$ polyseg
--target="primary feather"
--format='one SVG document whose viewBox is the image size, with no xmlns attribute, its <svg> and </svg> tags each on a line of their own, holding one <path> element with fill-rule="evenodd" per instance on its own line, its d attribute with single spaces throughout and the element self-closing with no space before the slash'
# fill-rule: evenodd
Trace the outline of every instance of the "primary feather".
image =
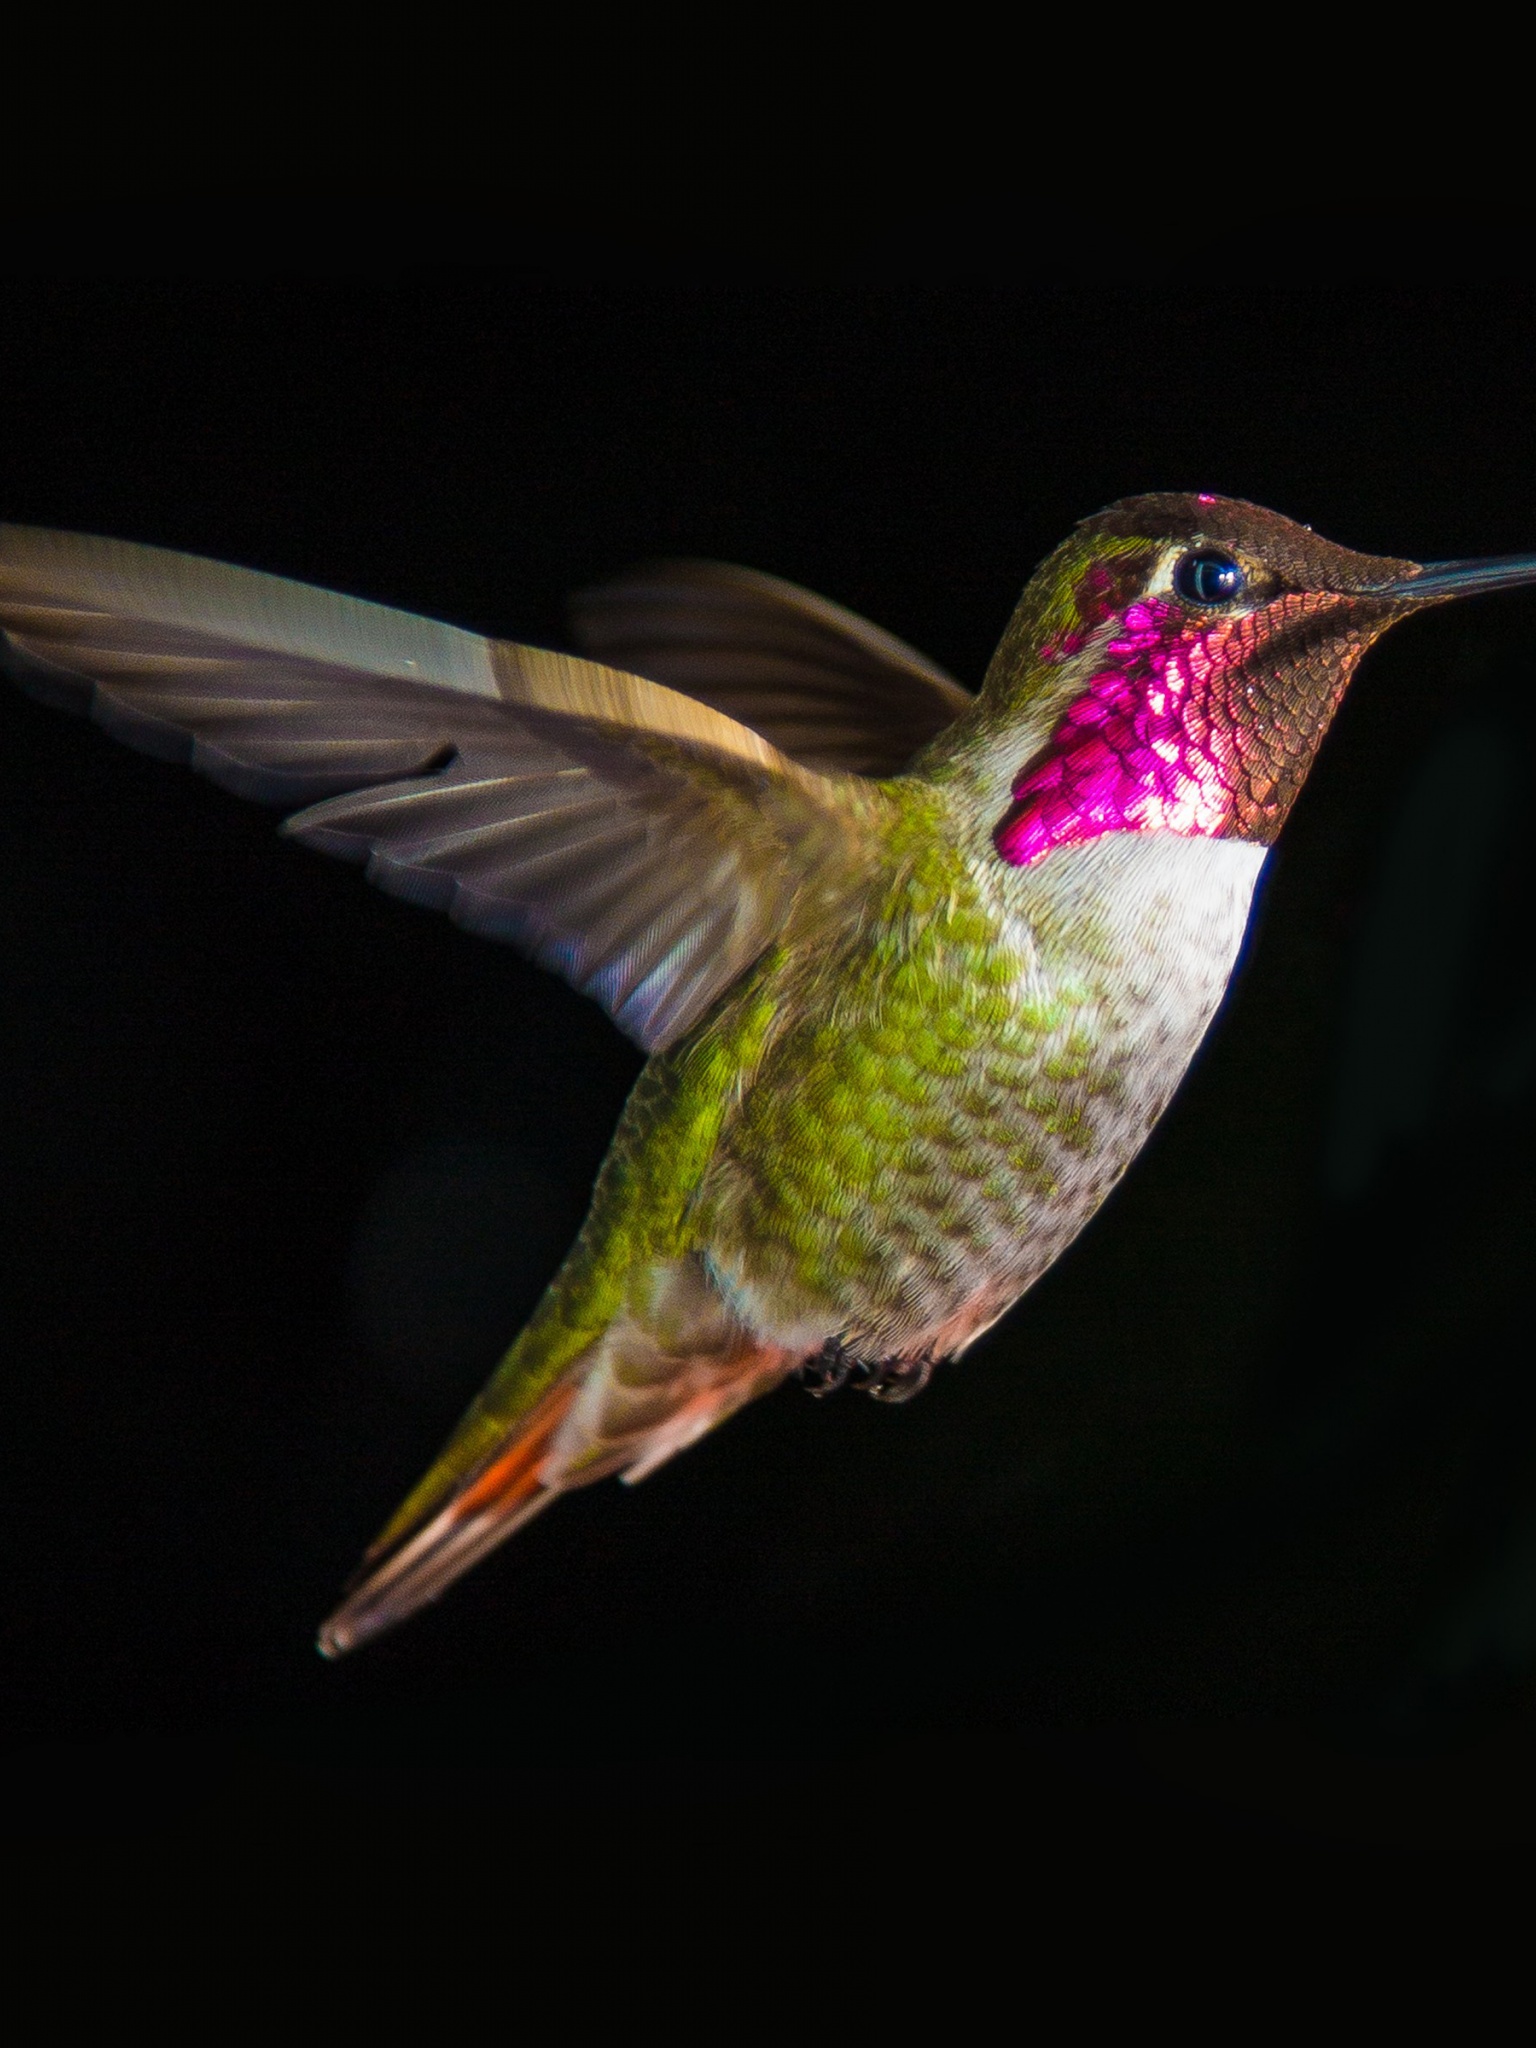
<svg viewBox="0 0 1536 2048">
<path fill-rule="evenodd" d="M 0 528 L 0 619 L 17 677 L 37 694 L 84 708 L 111 732 L 151 752 L 185 760 L 240 794 L 303 808 L 286 829 L 307 843 L 366 863 L 371 880 L 489 936 L 513 940 L 598 1000 L 628 1033 L 652 1051 L 683 1034 L 779 931 L 809 877 L 831 872 L 848 849 L 846 812 L 835 784 L 797 765 L 750 727 L 669 687 L 571 656 L 502 641 L 320 589 L 151 547 L 25 528 Z"/>
</svg>

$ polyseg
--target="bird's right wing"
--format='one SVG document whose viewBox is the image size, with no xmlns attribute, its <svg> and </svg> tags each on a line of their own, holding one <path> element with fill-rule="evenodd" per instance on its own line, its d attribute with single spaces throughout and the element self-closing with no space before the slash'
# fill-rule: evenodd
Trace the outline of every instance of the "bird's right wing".
<svg viewBox="0 0 1536 2048">
<path fill-rule="evenodd" d="M 744 724 L 662 685 L 585 660 L 507 642 L 302 584 L 161 549 L 40 529 L 0 527 L 0 630 L 11 670 L 34 694 L 87 711 L 110 732 L 150 752 L 187 761 L 238 793 L 302 808 L 286 829 L 302 841 L 366 862 L 370 878 L 396 894 L 445 910 L 466 928 L 516 942 L 599 1001 L 630 1035 L 652 1051 L 677 1039 L 783 930 L 809 884 L 827 894 L 860 866 L 872 788 L 808 772 Z"/>
<path fill-rule="evenodd" d="M 718 562 L 674 559 L 640 566 L 579 593 L 570 602 L 577 643 L 594 658 L 654 679 L 706 702 L 763 735 L 794 760 L 812 769 L 875 776 L 896 775 L 919 749 L 954 721 L 972 702 L 971 694 L 928 657 L 855 613 L 780 578 Z"/>
</svg>

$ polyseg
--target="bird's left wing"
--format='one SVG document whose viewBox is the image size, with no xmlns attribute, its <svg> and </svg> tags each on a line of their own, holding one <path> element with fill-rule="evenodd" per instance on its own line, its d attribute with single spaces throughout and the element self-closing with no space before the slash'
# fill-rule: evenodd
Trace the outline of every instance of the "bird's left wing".
<svg viewBox="0 0 1536 2048">
<path fill-rule="evenodd" d="M 301 808 L 285 829 L 305 842 L 366 862 L 370 878 L 398 895 L 444 909 L 466 928 L 516 942 L 599 1001 L 626 1032 L 652 1051 L 680 1037 L 781 931 L 811 880 L 824 892 L 859 864 L 859 818 L 874 792 L 805 770 L 735 719 L 666 687 L 589 661 L 507 642 L 302 584 L 161 549 L 40 529 L 0 526 L 0 626 L 10 669 L 33 694 L 89 711 L 110 732 L 150 752 L 187 761 L 237 793 Z"/>
<path fill-rule="evenodd" d="M 751 727 L 807 768 L 876 777 L 897 775 L 916 752 L 954 722 L 974 700 L 954 678 L 911 646 L 840 605 L 775 576 L 712 561 L 677 560 L 648 563 L 574 595 L 570 613 L 577 642 L 587 654 L 686 692 Z"/>
</svg>

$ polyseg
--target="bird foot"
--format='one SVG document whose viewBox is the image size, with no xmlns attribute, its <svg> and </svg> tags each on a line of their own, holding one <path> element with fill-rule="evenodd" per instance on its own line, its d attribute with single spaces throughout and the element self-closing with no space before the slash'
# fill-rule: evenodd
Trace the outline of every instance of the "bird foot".
<svg viewBox="0 0 1536 2048">
<path fill-rule="evenodd" d="M 848 1384 L 878 1400 L 894 1404 L 905 1402 L 921 1392 L 931 1376 L 934 1362 L 931 1357 L 893 1357 L 877 1360 L 864 1359 L 850 1353 L 840 1341 L 833 1339 L 797 1370 L 801 1385 L 816 1398 L 823 1398 Z"/>
<path fill-rule="evenodd" d="M 900 1404 L 913 1398 L 923 1390 L 931 1376 L 934 1362 L 930 1356 L 914 1357 L 895 1357 L 873 1362 L 861 1362 L 857 1369 L 856 1384 L 873 1399 L 892 1404 Z"/>
<path fill-rule="evenodd" d="M 854 1370 L 854 1361 L 839 1341 L 835 1339 L 828 1341 L 821 1352 L 803 1361 L 797 1374 L 800 1383 L 814 1398 L 823 1399 L 839 1390 L 846 1384 Z"/>
</svg>

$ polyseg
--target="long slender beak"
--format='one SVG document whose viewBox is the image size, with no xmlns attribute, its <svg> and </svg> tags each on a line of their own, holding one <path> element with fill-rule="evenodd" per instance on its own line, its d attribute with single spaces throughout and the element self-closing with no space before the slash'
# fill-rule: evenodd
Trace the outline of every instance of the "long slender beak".
<svg viewBox="0 0 1536 2048">
<path fill-rule="evenodd" d="M 1428 602 L 1536 584 L 1536 554 L 1453 561 L 1425 565 L 1416 575 L 1401 578 L 1371 594 L 1417 602 Z"/>
</svg>

